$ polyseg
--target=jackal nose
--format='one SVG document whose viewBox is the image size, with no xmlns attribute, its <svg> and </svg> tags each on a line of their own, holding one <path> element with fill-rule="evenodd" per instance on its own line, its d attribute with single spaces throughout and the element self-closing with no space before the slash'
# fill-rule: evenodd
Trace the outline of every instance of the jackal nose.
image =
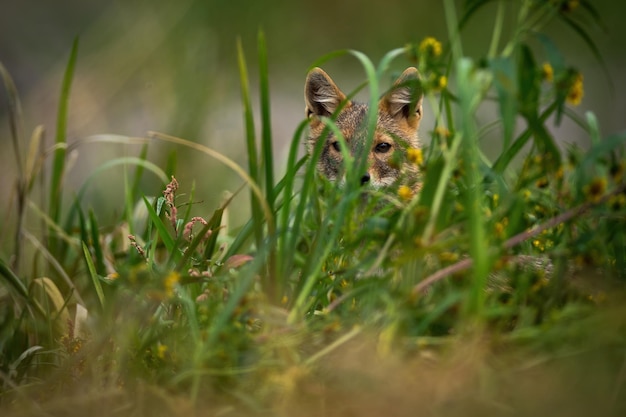
<svg viewBox="0 0 626 417">
<path fill-rule="evenodd" d="M 366 174 L 362 176 L 361 181 L 361 185 L 363 185 L 369 182 L 370 180 L 370 175 L 371 174 L 367 173 Z"/>
</svg>

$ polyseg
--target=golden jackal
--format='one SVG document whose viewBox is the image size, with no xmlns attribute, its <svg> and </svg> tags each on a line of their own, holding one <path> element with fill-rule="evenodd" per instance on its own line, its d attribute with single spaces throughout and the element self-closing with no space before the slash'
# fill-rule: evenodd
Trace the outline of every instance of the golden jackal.
<svg viewBox="0 0 626 417">
<path fill-rule="evenodd" d="M 415 190 L 419 188 L 417 164 L 409 162 L 407 154 L 419 149 L 418 129 L 422 115 L 422 95 L 417 68 L 410 67 L 404 71 L 391 88 L 379 101 L 376 129 L 370 149 L 366 149 L 368 105 L 351 101 L 344 102 L 347 97 L 336 85 L 326 72 L 319 68 L 312 69 L 307 75 L 305 89 L 306 117 L 311 118 L 307 148 L 310 155 L 319 139 L 325 141 L 317 166 L 318 170 L 330 180 L 344 181 L 345 177 L 340 142 L 328 129 L 325 137 L 321 138 L 325 125 L 320 116 L 329 117 L 343 104 L 335 122 L 345 139 L 351 155 L 356 157 L 368 151 L 367 170 L 361 177 L 361 184 L 370 184 L 377 188 L 401 183 L 410 186 Z"/>
</svg>

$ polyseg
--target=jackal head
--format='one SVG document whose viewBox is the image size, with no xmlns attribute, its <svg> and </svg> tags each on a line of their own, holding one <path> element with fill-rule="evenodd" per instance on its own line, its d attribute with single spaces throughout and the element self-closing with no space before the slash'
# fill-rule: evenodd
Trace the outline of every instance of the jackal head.
<svg viewBox="0 0 626 417">
<path fill-rule="evenodd" d="M 401 181 L 415 189 L 419 189 L 418 172 L 417 166 L 407 160 L 407 150 L 419 148 L 418 130 L 423 111 L 422 104 L 422 92 L 419 81 L 419 74 L 416 68 L 410 67 L 405 70 L 388 92 L 383 95 L 378 104 L 376 128 L 371 146 L 366 149 L 367 135 L 368 105 L 348 100 L 346 96 L 336 85 L 326 72 L 319 68 L 312 69 L 307 75 L 305 89 L 306 116 L 311 119 L 307 144 L 307 151 L 311 154 L 317 142 L 323 139 L 322 152 L 317 164 L 318 170 L 330 180 L 345 181 L 345 172 L 340 142 L 330 130 L 325 128 L 325 124 L 321 117 L 330 117 L 339 109 L 335 122 L 345 140 L 351 155 L 356 157 L 367 153 L 367 170 L 361 174 L 361 184 L 370 184 L 375 187 L 385 187 Z"/>
</svg>

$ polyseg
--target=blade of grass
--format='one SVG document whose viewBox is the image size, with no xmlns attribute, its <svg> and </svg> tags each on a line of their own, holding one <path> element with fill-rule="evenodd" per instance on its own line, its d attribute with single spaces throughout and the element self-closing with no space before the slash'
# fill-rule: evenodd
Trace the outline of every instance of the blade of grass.
<svg viewBox="0 0 626 417">
<path fill-rule="evenodd" d="M 104 257 L 102 249 L 100 242 L 100 236 L 98 223 L 95 215 L 94 211 L 90 209 L 89 212 L 89 227 L 91 242 L 94 251 L 96 271 L 102 276 L 106 275 L 106 270 L 104 261 Z"/>
<path fill-rule="evenodd" d="M 70 91 L 76 64 L 78 49 L 78 36 L 74 40 L 64 75 L 62 85 L 58 108 L 55 142 L 58 145 L 67 144 L 66 134 L 68 115 L 68 111 Z M 62 200 L 62 182 L 65 169 L 65 162 L 66 148 L 63 146 L 58 146 L 54 153 L 52 168 L 50 187 L 49 206 L 49 216 L 55 223 L 59 224 Z M 52 253 L 56 254 L 58 245 L 56 237 L 54 238 L 50 237 L 50 248 Z M 52 235 L 54 230 L 49 230 Z"/>
<path fill-rule="evenodd" d="M 274 212 L 275 201 L 274 188 L 274 171 L 271 127 L 269 81 L 269 73 L 267 55 L 267 47 L 264 33 L 261 29 L 258 34 L 258 46 L 260 101 L 261 111 L 262 133 L 261 144 L 265 175 L 265 184 L 266 200 L 271 211 Z M 270 300 L 277 303 L 282 294 L 282 286 L 280 282 L 276 281 L 276 248 L 272 245 L 271 249 L 268 254 L 268 261 L 267 270 L 263 275 L 264 287 Z M 269 236 L 273 241 L 276 236 Z"/>
<path fill-rule="evenodd" d="M 43 142 L 45 131 L 43 126 L 39 125 L 34 130 L 31 136 L 28 153 L 26 159 L 25 169 L 26 185 L 26 191 L 29 192 L 31 191 L 38 173 L 41 168 L 42 163 L 41 144 Z"/>
<path fill-rule="evenodd" d="M 249 82 L 245 57 L 242 44 L 239 38 L 237 42 L 238 63 L 240 78 L 241 94 L 243 105 L 244 119 L 246 135 L 246 146 L 248 157 L 248 168 L 251 179 L 257 184 L 261 184 L 259 169 L 259 160 L 257 150 L 254 120 L 250 97 Z M 259 202 L 252 193 L 250 200 L 254 234 L 257 250 L 263 245 L 263 223 L 261 210 Z M 272 212 L 271 207 L 268 202 L 268 210 Z"/>
<path fill-rule="evenodd" d="M 273 212 L 274 202 L 273 188 L 274 186 L 274 171 L 272 141 L 271 120 L 270 110 L 269 75 L 266 40 L 264 33 L 261 29 L 258 34 L 259 81 L 262 130 L 262 147 L 265 177 L 266 197 L 269 207 Z"/>
<path fill-rule="evenodd" d="M 132 186 L 129 192 L 130 202 L 129 204 L 133 204 L 136 200 L 139 193 L 139 188 L 141 179 L 145 168 L 143 164 L 138 164 L 136 168 L 133 181 Z M 148 148 L 147 144 L 144 144 L 137 158 L 142 161 L 146 161 L 147 159 Z M 166 179 L 164 184 L 167 184 L 168 180 L 166 175 L 164 175 Z"/>
<path fill-rule="evenodd" d="M 165 245 L 166 249 L 169 254 L 173 253 L 175 249 L 175 241 L 163 222 L 148 199 L 144 195 L 143 199 L 147 209 L 151 222 L 157 230 L 157 233 Z"/>
<path fill-rule="evenodd" d="M 9 288 L 13 288 L 18 295 L 25 299 L 28 299 L 28 291 L 26 287 L 20 278 L 6 265 L 4 261 L 0 257 L 0 275 L 3 276 L 8 283 L 9 284 Z"/>
<path fill-rule="evenodd" d="M 363 149 L 371 149 L 375 133 L 378 116 L 377 112 L 380 88 L 379 85 L 379 79 L 380 75 L 369 58 L 364 54 L 358 51 L 353 50 L 349 50 L 348 53 L 357 59 L 363 67 L 367 77 L 369 89 L 369 109 L 366 126 L 367 134 Z M 369 152 L 362 152 L 355 157 L 355 166 L 352 172 L 347 171 L 346 180 L 350 183 L 360 186 L 360 182 L 366 167 Z M 387 58 L 383 63 L 388 63 L 390 58 Z"/>
<path fill-rule="evenodd" d="M 465 167 L 464 172 L 468 186 L 466 203 L 468 218 L 468 232 L 470 240 L 470 254 L 474 261 L 473 270 L 473 280 L 470 290 L 470 295 L 465 305 L 466 312 L 471 317 L 480 320 L 483 314 L 485 298 L 485 286 L 489 268 L 488 259 L 488 240 L 485 232 L 482 200 L 483 196 L 482 188 L 482 176 L 478 168 L 479 164 L 476 124 L 474 117 L 474 113 L 477 102 L 477 98 L 481 93 L 481 87 L 477 79 L 473 75 L 476 69 L 470 59 L 463 58 L 457 62 L 457 71 L 460 105 L 459 124 L 462 128 L 462 138 L 463 144 L 461 148 L 462 158 Z"/>
<path fill-rule="evenodd" d="M 105 304 L 104 293 L 92 258 L 88 248 L 85 242 L 82 242 L 82 246 L 83 250 L 84 258 L 87 265 L 88 271 L 93 283 L 99 303 L 101 308 L 104 309 Z"/>
</svg>

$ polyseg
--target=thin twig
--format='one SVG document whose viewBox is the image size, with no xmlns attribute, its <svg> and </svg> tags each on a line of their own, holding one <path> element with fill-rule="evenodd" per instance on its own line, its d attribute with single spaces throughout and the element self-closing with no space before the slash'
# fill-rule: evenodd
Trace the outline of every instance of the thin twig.
<svg viewBox="0 0 626 417">
<path fill-rule="evenodd" d="M 502 247 L 509 249 L 540 234 L 545 230 L 550 229 L 581 215 L 585 212 L 594 207 L 603 204 L 610 198 L 626 190 L 626 185 L 621 185 L 597 201 L 591 202 L 587 202 L 562 213 L 537 226 L 516 235 L 507 240 Z M 463 260 L 442 269 L 429 276 L 413 287 L 412 294 L 415 295 L 422 293 L 433 284 L 452 274 L 469 269 L 473 264 L 472 258 L 464 258 Z"/>
</svg>

